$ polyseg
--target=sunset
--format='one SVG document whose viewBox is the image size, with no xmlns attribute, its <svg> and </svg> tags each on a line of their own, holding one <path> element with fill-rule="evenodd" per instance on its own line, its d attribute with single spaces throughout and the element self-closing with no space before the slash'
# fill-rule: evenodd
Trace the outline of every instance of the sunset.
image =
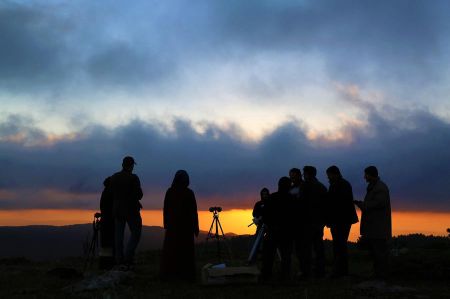
<svg viewBox="0 0 450 299">
<path fill-rule="evenodd" d="M 290 1 L 253 0 L 207 1 L 169 0 L 165 1 L 7 0 L 0 3 L 0 161 L 0 224 L 5 244 L 21 239 L 20 230 L 47 228 L 55 231 L 72 229 L 90 236 L 94 213 L 101 212 L 108 219 L 100 205 L 101 197 L 110 195 L 111 231 L 116 243 L 108 245 L 118 265 L 133 263 L 134 251 L 163 250 L 171 231 L 164 224 L 163 210 L 182 209 L 174 215 L 203 240 L 214 219 L 209 207 L 222 207 L 219 218 L 226 235 L 254 241 L 256 232 L 252 212 L 263 188 L 268 188 L 272 202 L 285 191 L 279 183 L 281 177 L 290 177 L 289 193 L 294 203 L 273 219 L 299 224 L 292 229 L 300 236 L 303 223 L 342 217 L 341 206 L 358 213 L 358 221 L 345 222 L 343 244 L 338 239 L 332 223 L 322 231 L 328 247 L 327 266 L 336 269 L 340 254 L 345 257 L 343 274 L 347 275 L 347 248 L 339 254 L 339 246 L 347 246 L 347 241 L 363 243 L 364 217 L 387 217 L 385 223 L 375 225 L 375 230 L 385 227 L 383 238 L 402 238 L 409 235 L 448 240 L 450 224 L 450 79 L 450 2 L 405 0 L 393 1 L 308 0 Z M 123 255 L 123 226 L 130 229 L 134 246 Z M 19 256 L 14 246 L 31 247 L 17 241 L 0 258 Z M 290 173 L 291 168 L 299 168 L 301 184 L 296 184 Z M 162 269 L 179 263 L 162 256 Z M 315 166 L 313 178 L 304 173 L 304 166 Z M 339 181 L 327 171 L 333 165 L 337 166 Z M 293 236 L 293 252 L 298 249 L 301 237 Z M 194 256 L 194 248 L 173 242 L 173 248 L 186 247 Z M 368 179 L 367 166 L 376 166 L 374 175 Z M 321 191 L 307 186 L 317 178 Z M 302 265 L 310 262 L 300 261 L 299 272 L 310 274 Z M 178 170 L 186 170 L 176 185 Z M 141 240 L 142 225 L 148 230 Z M 195 218 L 195 207 L 198 211 L 198 227 Z M 134 196 L 132 200 L 124 201 L 125 196 Z"/>
</svg>

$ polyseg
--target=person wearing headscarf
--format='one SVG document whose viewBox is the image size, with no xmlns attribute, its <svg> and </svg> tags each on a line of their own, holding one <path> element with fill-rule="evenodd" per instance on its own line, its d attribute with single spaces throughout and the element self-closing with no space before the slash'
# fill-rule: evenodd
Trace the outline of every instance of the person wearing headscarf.
<svg viewBox="0 0 450 299">
<path fill-rule="evenodd" d="M 198 237 L 199 229 L 196 199 L 193 191 L 188 187 L 190 182 L 188 173 L 184 170 L 178 170 L 175 175 L 171 187 L 167 190 L 164 201 L 163 219 L 165 232 L 160 273 L 163 280 L 174 280 L 195 281 L 195 260 L 194 237 Z"/>
</svg>

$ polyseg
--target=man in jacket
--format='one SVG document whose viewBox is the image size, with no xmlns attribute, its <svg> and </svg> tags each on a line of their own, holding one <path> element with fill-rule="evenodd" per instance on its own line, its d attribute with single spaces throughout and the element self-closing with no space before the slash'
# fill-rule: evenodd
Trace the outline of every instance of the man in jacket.
<svg viewBox="0 0 450 299">
<path fill-rule="evenodd" d="M 333 240 L 334 266 L 332 276 L 336 277 L 348 275 L 348 259 L 347 242 L 352 224 L 357 223 L 358 219 L 353 202 L 353 194 L 351 184 L 343 178 L 338 167 L 333 165 L 327 169 L 326 173 L 330 183 L 327 199 L 328 203 L 328 213 L 326 221 L 327 225 L 330 229 Z"/>
<path fill-rule="evenodd" d="M 111 178 L 111 190 L 113 197 L 113 212 L 115 227 L 115 251 L 116 263 L 128 267 L 133 264 L 134 254 L 140 239 L 142 226 L 142 221 L 140 213 L 141 206 L 140 201 L 143 196 L 143 194 L 138 176 L 132 173 L 134 168 L 135 163 L 134 158 L 127 156 L 123 159 L 121 171 L 114 174 Z M 125 225 L 128 224 L 131 234 L 124 254 L 123 246 Z"/>
<path fill-rule="evenodd" d="M 263 244 L 263 254 L 262 279 L 266 281 L 271 278 L 274 259 L 278 248 L 281 258 L 281 280 L 288 280 L 290 277 L 292 246 L 292 235 L 291 231 L 292 221 L 292 197 L 289 192 L 290 188 L 290 179 L 287 177 L 281 177 L 278 183 L 278 191 L 270 195 L 263 210 L 263 222 L 267 227 L 267 232 Z"/>
<path fill-rule="evenodd" d="M 367 189 L 367 193 L 363 201 L 355 201 L 355 203 L 361 210 L 361 224 L 360 229 L 361 237 L 367 244 L 372 257 L 374 268 L 374 274 L 377 279 L 386 279 L 388 272 L 388 266 L 389 252 L 388 243 L 392 236 L 391 211 L 389 190 L 386 184 L 380 180 L 376 166 L 369 166 L 364 171 L 364 177 L 368 184 Z"/>
<path fill-rule="evenodd" d="M 301 248 L 298 248 L 297 253 L 303 278 L 307 278 L 311 271 L 312 251 L 314 251 L 315 257 L 314 273 L 316 277 L 323 277 L 325 273 L 325 257 L 323 239 L 323 232 L 325 224 L 325 214 L 327 190 L 325 186 L 316 178 L 317 171 L 315 167 L 311 166 L 306 166 L 303 168 L 304 180 L 301 197 L 305 204 L 305 212 L 299 221 L 303 222 L 303 230 L 302 235 Z"/>
</svg>

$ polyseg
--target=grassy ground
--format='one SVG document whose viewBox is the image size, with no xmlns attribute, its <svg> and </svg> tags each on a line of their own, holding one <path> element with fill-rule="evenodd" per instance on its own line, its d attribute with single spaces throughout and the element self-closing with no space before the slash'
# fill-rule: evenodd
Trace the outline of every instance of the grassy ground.
<svg viewBox="0 0 450 299">
<path fill-rule="evenodd" d="M 407 247 L 397 256 L 392 256 L 392 279 L 386 286 L 378 288 L 365 285 L 369 278 L 371 266 L 367 253 L 359 250 L 354 245 L 350 246 L 350 262 L 351 276 L 339 279 L 321 279 L 304 282 L 277 283 L 276 279 L 271 283 L 263 285 L 251 285 L 203 286 L 199 283 L 195 284 L 161 282 L 158 277 L 160 251 L 141 252 L 138 256 L 134 276 L 117 286 L 93 291 L 75 292 L 66 290 L 66 286 L 75 285 L 84 278 L 78 275 L 82 272 L 83 258 L 72 258 L 49 262 L 34 262 L 24 259 L 0 259 L 0 298 L 196 298 L 353 298 L 450 298 L 450 247 L 447 239 L 444 246 L 431 246 L 425 245 Z M 232 265 L 242 265 L 247 257 L 248 249 L 251 244 L 248 238 L 238 237 L 229 242 L 233 253 Z M 197 248 L 197 264 L 199 269 L 208 262 L 215 262 L 216 258 L 214 243 L 209 249 L 200 244 Z M 331 263 L 332 257 L 330 243 L 326 243 L 327 259 Z M 59 268 L 70 269 L 65 272 L 54 271 Z M 94 270 L 89 275 L 97 275 L 102 273 Z M 294 260 L 294 273 L 298 267 Z M 332 267 L 330 263 L 326 267 Z"/>
</svg>

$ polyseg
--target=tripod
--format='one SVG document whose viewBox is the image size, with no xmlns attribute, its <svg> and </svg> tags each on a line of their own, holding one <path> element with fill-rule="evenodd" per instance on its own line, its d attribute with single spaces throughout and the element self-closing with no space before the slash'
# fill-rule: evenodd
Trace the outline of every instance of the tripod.
<svg viewBox="0 0 450 299">
<path fill-rule="evenodd" d="M 83 271 L 86 271 L 88 267 L 90 267 L 97 251 L 98 247 L 98 234 L 100 227 L 100 220 L 101 214 L 99 213 L 95 213 L 94 215 L 94 219 L 92 224 L 93 228 L 93 234 L 88 250 L 84 266 Z"/>
<path fill-rule="evenodd" d="M 219 218 L 219 213 L 221 210 L 221 208 L 210 208 L 210 210 L 213 214 L 213 219 L 208 233 L 206 238 L 205 245 L 206 247 L 209 239 L 216 239 L 217 249 L 217 257 L 220 262 L 221 260 L 221 248 L 220 241 L 221 239 L 225 241 L 227 240 L 223 231 Z M 231 260 L 231 251 L 227 243 L 225 243 L 227 247 L 229 254 Z M 219 234 L 219 230 L 220 228 L 220 232 Z"/>
</svg>

